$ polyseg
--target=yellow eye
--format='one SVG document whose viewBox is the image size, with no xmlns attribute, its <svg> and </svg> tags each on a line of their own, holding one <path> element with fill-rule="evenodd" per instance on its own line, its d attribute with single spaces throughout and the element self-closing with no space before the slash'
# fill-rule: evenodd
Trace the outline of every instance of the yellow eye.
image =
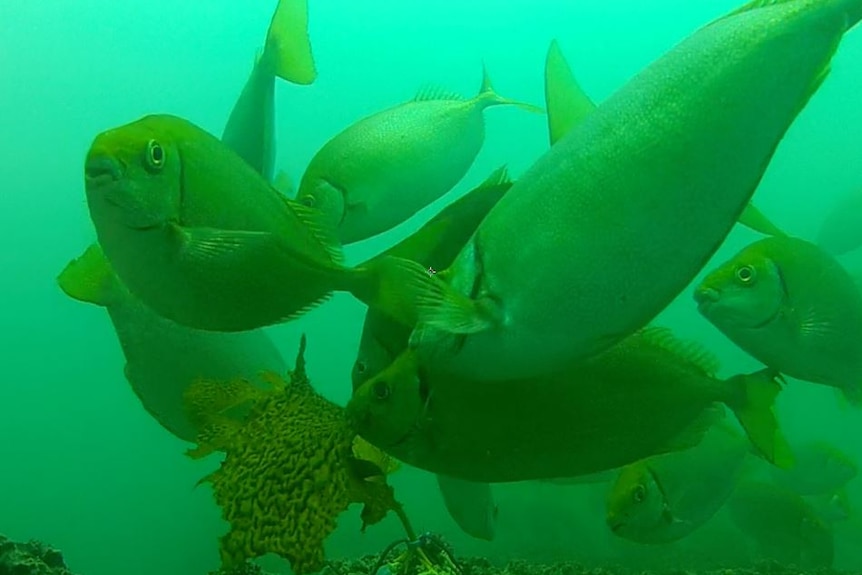
<svg viewBox="0 0 862 575">
<path fill-rule="evenodd" d="M 754 267 L 750 265 L 745 265 L 737 268 L 736 273 L 736 277 L 739 282 L 743 284 L 748 284 L 752 282 L 756 279 L 756 271 Z"/>
<path fill-rule="evenodd" d="M 165 153 L 163 147 L 155 140 L 152 139 L 148 141 L 146 154 L 146 158 L 148 166 L 153 169 L 158 170 L 164 166 L 165 160 Z"/>
<path fill-rule="evenodd" d="M 633 498 L 635 503 L 639 503 L 643 502 L 646 496 L 646 492 L 644 486 L 639 484 L 635 489 L 633 493 Z"/>
<path fill-rule="evenodd" d="M 316 207 L 315 206 L 315 200 L 313 196 L 309 195 L 306 195 L 301 198 L 300 197 L 300 202 L 307 207 L 312 208 Z"/>
</svg>

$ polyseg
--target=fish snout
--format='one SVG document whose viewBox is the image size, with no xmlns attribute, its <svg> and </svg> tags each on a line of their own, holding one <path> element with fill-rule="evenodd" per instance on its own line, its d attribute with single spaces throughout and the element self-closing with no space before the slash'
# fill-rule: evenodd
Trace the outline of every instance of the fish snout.
<svg viewBox="0 0 862 575">
<path fill-rule="evenodd" d="M 119 179 L 122 175 L 122 170 L 118 161 L 111 156 L 100 154 L 89 154 L 85 163 L 85 179 L 87 184 L 98 186 L 102 184 L 113 182 Z"/>
<path fill-rule="evenodd" d="M 700 286 L 694 292 L 694 299 L 698 306 L 701 310 L 719 301 L 722 293 L 718 290 L 710 287 Z"/>
</svg>

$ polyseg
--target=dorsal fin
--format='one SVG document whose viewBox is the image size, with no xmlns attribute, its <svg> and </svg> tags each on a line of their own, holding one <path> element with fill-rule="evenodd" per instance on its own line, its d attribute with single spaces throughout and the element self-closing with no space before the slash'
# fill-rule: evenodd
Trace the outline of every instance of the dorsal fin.
<svg viewBox="0 0 862 575">
<path fill-rule="evenodd" d="M 641 330 L 641 336 L 665 350 L 675 355 L 683 361 L 696 365 L 709 375 L 713 376 L 720 370 L 720 363 L 716 356 L 699 343 L 694 341 L 679 338 L 667 327 L 651 326 Z"/>
<path fill-rule="evenodd" d="M 729 12 L 722 17 L 716 20 L 716 21 L 738 15 L 747 12 L 775 5 L 783 4 L 795 0 L 752 0 L 746 4 Z"/>
<path fill-rule="evenodd" d="M 344 256 L 341 242 L 337 236 L 336 231 L 328 226 L 322 213 L 301 203 L 285 197 L 279 193 L 279 197 L 281 197 L 289 209 L 295 214 L 318 241 L 328 254 L 333 264 L 342 265 L 344 261 Z"/>
<path fill-rule="evenodd" d="M 508 173 L 507 165 L 502 165 L 489 175 L 477 188 L 483 188 L 512 183 Z"/>
<path fill-rule="evenodd" d="M 414 97 L 413 101 L 465 101 L 465 98 L 461 95 L 455 92 L 447 90 L 438 86 L 428 85 L 421 88 Z"/>
</svg>

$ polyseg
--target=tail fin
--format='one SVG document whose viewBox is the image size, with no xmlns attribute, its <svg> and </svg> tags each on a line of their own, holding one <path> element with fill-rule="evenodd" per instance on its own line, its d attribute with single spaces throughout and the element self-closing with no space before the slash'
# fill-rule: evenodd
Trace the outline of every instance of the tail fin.
<svg viewBox="0 0 862 575">
<path fill-rule="evenodd" d="M 98 244 L 94 243 L 79 257 L 69 262 L 57 278 L 58 285 L 68 296 L 76 300 L 101 306 L 108 306 L 119 290 L 123 288 Z"/>
<path fill-rule="evenodd" d="M 392 256 L 382 256 L 359 267 L 347 270 L 347 283 L 338 289 L 349 291 L 358 299 L 370 307 L 409 327 L 414 327 L 420 323 L 450 333 L 475 333 L 489 328 L 498 320 L 476 302 L 458 293 L 433 273 L 414 261 Z"/>
<path fill-rule="evenodd" d="M 596 107 L 578 83 L 559 46 L 557 40 L 553 40 L 550 45 L 546 56 L 545 71 L 545 99 L 548 118 L 550 146 L 552 146 L 562 137 L 594 111 Z"/>
<path fill-rule="evenodd" d="M 789 468 L 793 463 L 793 457 L 790 447 L 781 431 L 773 410 L 775 400 L 782 388 L 783 379 L 776 372 L 767 369 L 753 374 L 733 376 L 726 381 L 732 388 L 733 399 L 726 403 L 732 410 L 759 454 L 766 460 L 780 468 Z"/>
<path fill-rule="evenodd" d="M 308 0 L 279 0 L 278 4 L 272 18 L 268 32 L 263 56 L 275 75 L 287 81 L 302 85 L 310 85 L 317 79 L 317 73 L 308 32 Z"/>
<path fill-rule="evenodd" d="M 482 83 L 479 92 L 475 98 L 481 104 L 482 108 L 498 105 L 513 105 L 530 112 L 542 114 L 546 111 L 540 107 L 525 103 L 505 98 L 497 94 L 492 84 L 486 65 L 483 62 L 483 74 Z"/>
</svg>

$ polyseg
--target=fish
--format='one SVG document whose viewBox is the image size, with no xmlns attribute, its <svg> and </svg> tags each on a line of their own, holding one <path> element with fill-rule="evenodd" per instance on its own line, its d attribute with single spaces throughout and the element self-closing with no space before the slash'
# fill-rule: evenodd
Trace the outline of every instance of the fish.
<svg viewBox="0 0 862 575">
<path fill-rule="evenodd" d="M 858 465 L 852 457 L 828 442 L 820 441 L 811 441 L 795 448 L 794 453 L 795 458 L 793 466 L 786 469 L 771 468 L 772 480 L 777 484 L 790 489 L 802 496 L 833 495 L 842 489 L 858 475 Z"/>
<path fill-rule="evenodd" d="M 305 85 L 312 84 L 318 75 L 311 50 L 307 24 L 307 0 L 280 0 L 272 17 L 263 51 L 256 59 L 252 70 L 228 117 L 221 140 L 245 160 L 268 181 L 273 179 L 276 148 L 274 129 L 275 110 L 274 106 L 275 76 L 290 82 Z"/>
<path fill-rule="evenodd" d="M 834 559 L 834 536 L 832 526 L 821 519 L 814 510 L 796 493 L 768 482 L 756 481 L 744 481 L 739 484 L 726 505 L 732 521 L 741 531 L 754 540 L 766 556 L 785 564 L 794 564 L 803 568 L 831 567 Z"/>
<path fill-rule="evenodd" d="M 183 395 L 196 381 L 205 380 L 226 382 L 243 378 L 262 389 L 267 388 L 261 372 L 268 370 L 278 373 L 287 373 L 287 365 L 276 347 L 264 331 L 257 330 L 240 333 L 219 333 L 188 329 L 161 317 L 132 296 L 114 273 L 98 244 L 93 244 L 79 257 L 72 260 L 58 276 L 57 283 L 70 298 L 106 308 L 125 359 L 124 375 L 143 407 L 163 428 L 181 440 L 192 442 L 197 440 L 200 429 L 184 408 Z"/>
<path fill-rule="evenodd" d="M 379 259 L 365 266 L 345 268 L 340 243 L 312 210 L 282 195 L 238 155 L 211 134 L 186 119 L 170 115 L 151 115 L 96 135 L 85 160 L 85 185 L 88 208 L 98 241 L 117 276 L 135 297 L 164 317 L 190 328 L 226 332 L 245 331 L 291 320 L 328 299 L 332 291 L 348 291 L 369 306 L 376 307 L 409 325 L 415 321 L 414 308 L 401 295 L 402 275 L 428 277 L 427 269 L 414 262 Z"/>
<path fill-rule="evenodd" d="M 788 465 L 793 458 L 771 409 L 780 388 L 780 379 L 768 370 L 721 379 L 716 376 L 717 361 L 697 344 L 679 339 L 667 328 L 651 327 L 636 333 L 597 357 L 574 363 L 568 369 L 540 379 L 512 380 L 488 388 L 422 368 L 414 351 L 408 349 L 385 370 L 363 383 L 347 404 L 347 416 L 357 434 L 404 463 L 435 473 L 475 482 L 491 483 L 576 477 L 618 468 L 653 455 L 696 446 L 706 432 L 723 414 L 722 402 L 731 408 L 760 455 L 778 465 Z"/>
<path fill-rule="evenodd" d="M 633 78 L 572 129 L 526 171 L 487 216 L 449 269 L 403 287 L 406 299 L 418 302 L 418 322 L 410 341 L 425 363 L 477 384 L 553 373 L 569 362 L 594 356 L 646 325 L 689 285 L 721 244 L 752 197 L 782 137 L 826 77 L 842 36 L 862 18 L 862 0 L 755 1 L 701 28 Z"/>
<path fill-rule="evenodd" d="M 448 266 L 487 213 L 512 185 L 505 165 L 495 170 L 479 185 L 454 202 L 443 209 L 416 232 L 374 258 L 395 257 L 418 262 L 431 272 Z M 370 306 L 365 315 L 359 347 L 351 375 L 354 390 L 358 389 L 361 384 L 387 367 L 407 348 L 411 328 Z"/>
<path fill-rule="evenodd" d="M 837 388 L 852 405 L 862 404 L 862 293 L 850 274 L 829 254 L 810 242 L 795 237 L 768 237 L 752 243 L 710 271 L 694 289 L 694 298 L 701 315 L 740 348 L 765 365 L 789 377 Z"/>
<path fill-rule="evenodd" d="M 494 540 L 496 533 L 496 525 L 499 512 L 494 497 L 491 485 L 466 481 L 437 474 L 436 479 L 446 508 L 450 515 L 456 522 L 462 531 L 475 538 L 488 541 Z"/>
<path fill-rule="evenodd" d="M 834 256 L 845 255 L 862 247 L 862 187 L 839 198 L 822 222 L 818 231 L 815 242 L 820 247 Z"/>
<path fill-rule="evenodd" d="M 314 155 L 300 181 L 296 200 L 323 213 L 343 244 L 349 244 L 377 235 L 398 225 L 452 189 L 464 176 L 472 165 L 483 144 L 485 131 L 483 113 L 486 108 L 499 105 L 513 105 L 535 112 L 542 112 L 540 108 L 501 97 L 495 92 L 486 69 L 483 69 L 483 79 L 480 91 L 473 99 L 467 99 L 438 90 L 423 90 L 411 101 L 363 118 L 332 138 Z"/>
<path fill-rule="evenodd" d="M 724 506 L 743 474 L 747 458 L 751 450 L 750 443 L 740 434 L 728 426 L 720 424 L 709 430 L 700 444 L 687 450 L 653 456 L 629 465 L 621 470 L 608 495 L 606 523 L 613 533 L 623 538 L 643 544 L 666 544 L 683 539 L 707 523 Z"/>
</svg>

